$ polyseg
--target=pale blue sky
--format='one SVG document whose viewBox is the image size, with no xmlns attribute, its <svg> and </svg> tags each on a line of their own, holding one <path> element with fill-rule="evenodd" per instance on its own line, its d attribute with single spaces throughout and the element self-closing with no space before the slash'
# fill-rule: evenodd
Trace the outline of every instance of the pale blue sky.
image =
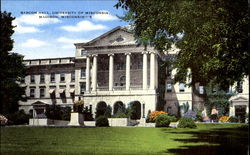
<svg viewBox="0 0 250 155">
<path fill-rule="evenodd" d="M 129 24 L 115 17 L 117 15 L 122 16 L 124 10 L 113 7 L 117 2 L 116 0 L 90 1 L 83 0 L 81 1 L 69 1 L 65 0 L 61 1 L 31 0 L 22 1 L 6 0 L 2 0 L 2 11 L 6 11 L 11 12 L 16 19 L 13 24 L 18 26 L 17 27 L 13 36 L 12 36 L 15 42 L 13 51 L 21 54 L 25 56 L 25 59 L 43 58 L 66 57 L 75 55 L 75 49 L 73 43 L 78 42 L 85 42 L 94 38 L 118 26 L 123 26 Z M 92 16 L 92 18 L 73 18 L 68 19 L 58 18 L 39 18 L 37 14 L 21 14 L 22 11 L 33 11 L 37 12 L 42 11 L 51 13 L 55 11 L 71 12 L 73 11 L 77 13 L 72 16 L 88 16 L 85 14 L 78 14 L 78 12 L 103 12 L 110 13 L 107 15 L 102 15 Z"/>
</svg>

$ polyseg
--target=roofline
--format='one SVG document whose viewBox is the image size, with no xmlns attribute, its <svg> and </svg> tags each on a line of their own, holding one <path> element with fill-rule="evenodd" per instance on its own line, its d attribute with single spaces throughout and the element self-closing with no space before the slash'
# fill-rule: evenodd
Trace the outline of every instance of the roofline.
<svg viewBox="0 0 250 155">
<path fill-rule="evenodd" d="M 99 40 L 104 37 L 111 33 L 113 33 L 115 31 L 120 29 L 125 31 L 129 33 L 133 33 L 127 30 L 127 29 L 120 26 L 118 26 L 105 33 L 96 38 L 92 39 L 92 40 L 85 43 L 74 43 L 75 46 L 80 45 L 84 45 L 82 46 L 87 45 L 88 45 L 98 40 Z"/>
<path fill-rule="evenodd" d="M 59 57 L 57 58 L 49 58 L 35 59 L 25 59 L 22 61 L 28 61 L 41 60 L 49 60 L 62 59 L 75 59 L 75 57 Z"/>
</svg>

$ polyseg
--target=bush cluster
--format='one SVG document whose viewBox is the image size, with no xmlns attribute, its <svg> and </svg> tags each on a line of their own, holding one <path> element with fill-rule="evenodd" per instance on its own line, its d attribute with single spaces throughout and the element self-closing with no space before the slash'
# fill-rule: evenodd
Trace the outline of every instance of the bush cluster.
<svg viewBox="0 0 250 155">
<path fill-rule="evenodd" d="M 111 117 L 113 118 L 128 118 L 129 116 L 124 112 L 117 112 L 116 114 Z"/>
<path fill-rule="evenodd" d="M 226 123 L 224 122 L 228 122 L 229 117 L 227 116 L 222 116 L 219 118 L 219 122 Z"/>
<path fill-rule="evenodd" d="M 108 118 L 107 117 L 102 115 L 103 116 L 100 116 L 97 118 L 95 123 L 96 127 L 108 127 L 109 125 Z"/>
<path fill-rule="evenodd" d="M 156 117 L 156 122 L 155 120 L 156 124 L 156 127 L 169 127 L 170 122 L 176 121 L 174 120 L 177 119 L 173 116 L 169 116 L 168 114 L 161 114 Z"/>
<path fill-rule="evenodd" d="M 100 103 L 102 104 L 98 104 L 98 106 L 96 108 L 96 113 L 95 111 L 96 115 L 95 118 L 98 118 L 100 116 L 106 116 L 108 118 L 112 117 L 111 116 L 112 109 L 110 105 L 107 106 L 106 103 Z"/>
<path fill-rule="evenodd" d="M 228 122 L 235 123 L 237 123 L 241 120 L 239 118 L 232 116 L 230 118 L 229 116 Z"/>
<path fill-rule="evenodd" d="M 166 112 L 162 111 L 154 111 L 150 113 L 149 118 L 149 122 L 155 122 L 157 117 L 162 114 L 168 114 Z"/>
<path fill-rule="evenodd" d="M 198 110 L 195 110 L 196 114 L 196 120 L 200 122 L 203 122 L 202 112 Z"/>
<path fill-rule="evenodd" d="M 187 117 L 183 117 L 181 118 L 180 118 L 178 126 L 178 128 L 196 128 L 197 127 L 193 119 L 194 118 Z"/>
<path fill-rule="evenodd" d="M 71 108 L 69 107 L 62 107 L 58 105 L 46 105 L 46 110 L 45 115 L 46 115 L 48 119 L 61 120 L 70 120 Z"/>
<path fill-rule="evenodd" d="M 18 111 L 14 113 L 7 114 L 6 117 L 8 120 L 7 124 L 10 125 L 15 125 L 28 124 L 29 122 L 29 118 L 31 118 L 31 116 L 30 115 L 25 113 L 24 110 L 19 110 L 21 111 Z"/>
<path fill-rule="evenodd" d="M 193 118 L 191 119 L 196 120 L 197 119 L 196 114 L 197 113 L 191 110 L 188 110 L 185 114 L 184 112 L 184 117 L 189 118 Z"/>
<path fill-rule="evenodd" d="M 83 111 L 84 121 L 93 121 L 94 120 L 92 112 L 92 109 L 90 109 L 87 107 L 85 107 Z"/>
</svg>

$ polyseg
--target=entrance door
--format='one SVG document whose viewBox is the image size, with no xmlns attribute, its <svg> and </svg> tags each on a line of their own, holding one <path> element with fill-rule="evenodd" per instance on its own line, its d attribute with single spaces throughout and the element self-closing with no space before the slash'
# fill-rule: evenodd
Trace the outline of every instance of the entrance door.
<svg viewBox="0 0 250 155">
<path fill-rule="evenodd" d="M 240 120 L 243 124 L 245 121 L 246 109 L 246 105 L 239 105 L 235 106 L 235 116 L 239 118 L 240 118 Z"/>
</svg>

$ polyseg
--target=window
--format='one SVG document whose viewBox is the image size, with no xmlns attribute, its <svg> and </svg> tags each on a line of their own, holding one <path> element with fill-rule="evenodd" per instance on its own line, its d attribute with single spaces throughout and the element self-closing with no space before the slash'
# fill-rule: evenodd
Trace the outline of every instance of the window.
<svg viewBox="0 0 250 155">
<path fill-rule="evenodd" d="M 55 82 L 55 73 L 51 73 L 50 77 L 50 81 L 53 82 Z"/>
<path fill-rule="evenodd" d="M 61 85 L 60 84 L 59 89 L 66 89 L 66 85 Z"/>
<path fill-rule="evenodd" d="M 184 83 L 180 83 L 179 86 L 179 90 L 180 92 L 184 92 L 185 90 L 185 84 Z"/>
<path fill-rule="evenodd" d="M 34 98 L 35 96 L 35 88 L 30 88 L 30 98 Z"/>
<path fill-rule="evenodd" d="M 61 97 L 64 97 L 65 96 L 66 86 L 67 85 L 60 85 L 59 88 L 59 92 Z"/>
<path fill-rule="evenodd" d="M 126 68 L 126 67 L 125 63 L 119 62 L 121 63 L 117 63 L 116 66 L 116 70 L 125 70 Z"/>
<path fill-rule="evenodd" d="M 81 50 L 81 55 L 84 55 L 88 53 L 88 51 L 86 50 Z"/>
<path fill-rule="evenodd" d="M 86 83 L 85 82 L 81 82 L 80 85 L 80 94 L 84 94 L 84 93 L 86 89 Z"/>
<path fill-rule="evenodd" d="M 237 91 L 239 93 L 243 93 L 243 82 L 241 81 L 239 82 L 237 82 L 236 92 Z"/>
<path fill-rule="evenodd" d="M 31 75 L 30 77 L 30 81 L 31 83 L 35 83 L 35 75 Z"/>
<path fill-rule="evenodd" d="M 85 68 L 81 68 L 81 78 L 84 78 L 86 75 L 86 69 Z"/>
<path fill-rule="evenodd" d="M 65 82 L 65 73 L 61 73 L 60 76 L 60 80 L 61 82 Z"/>
<path fill-rule="evenodd" d="M 204 86 L 199 86 L 199 94 L 204 94 Z"/>
<path fill-rule="evenodd" d="M 40 88 L 40 98 L 46 97 L 45 96 L 45 89 L 44 88 Z"/>
<path fill-rule="evenodd" d="M 75 80 L 75 71 L 72 71 L 71 74 L 71 82 L 74 82 Z"/>
<path fill-rule="evenodd" d="M 138 65 L 138 69 L 142 69 L 143 67 L 143 65 L 142 60 L 141 62 L 139 58 Z"/>
<path fill-rule="evenodd" d="M 166 88 L 167 92 L 172 92 L 172 83 L 171 82 L 167 82 Z"/>
<path fill-rule="evenodd" d="M 120 79 L 120 86 L 124 86 L 125 85 L 126 77 L 125 76 L 121 76 Z"/>
<path fill-rule="evenodd" d="M 46 75 L 42 74 L 40 76 L 40 83 L 44 83 L 45 81 L 45 76 Z"/>
</svg>

